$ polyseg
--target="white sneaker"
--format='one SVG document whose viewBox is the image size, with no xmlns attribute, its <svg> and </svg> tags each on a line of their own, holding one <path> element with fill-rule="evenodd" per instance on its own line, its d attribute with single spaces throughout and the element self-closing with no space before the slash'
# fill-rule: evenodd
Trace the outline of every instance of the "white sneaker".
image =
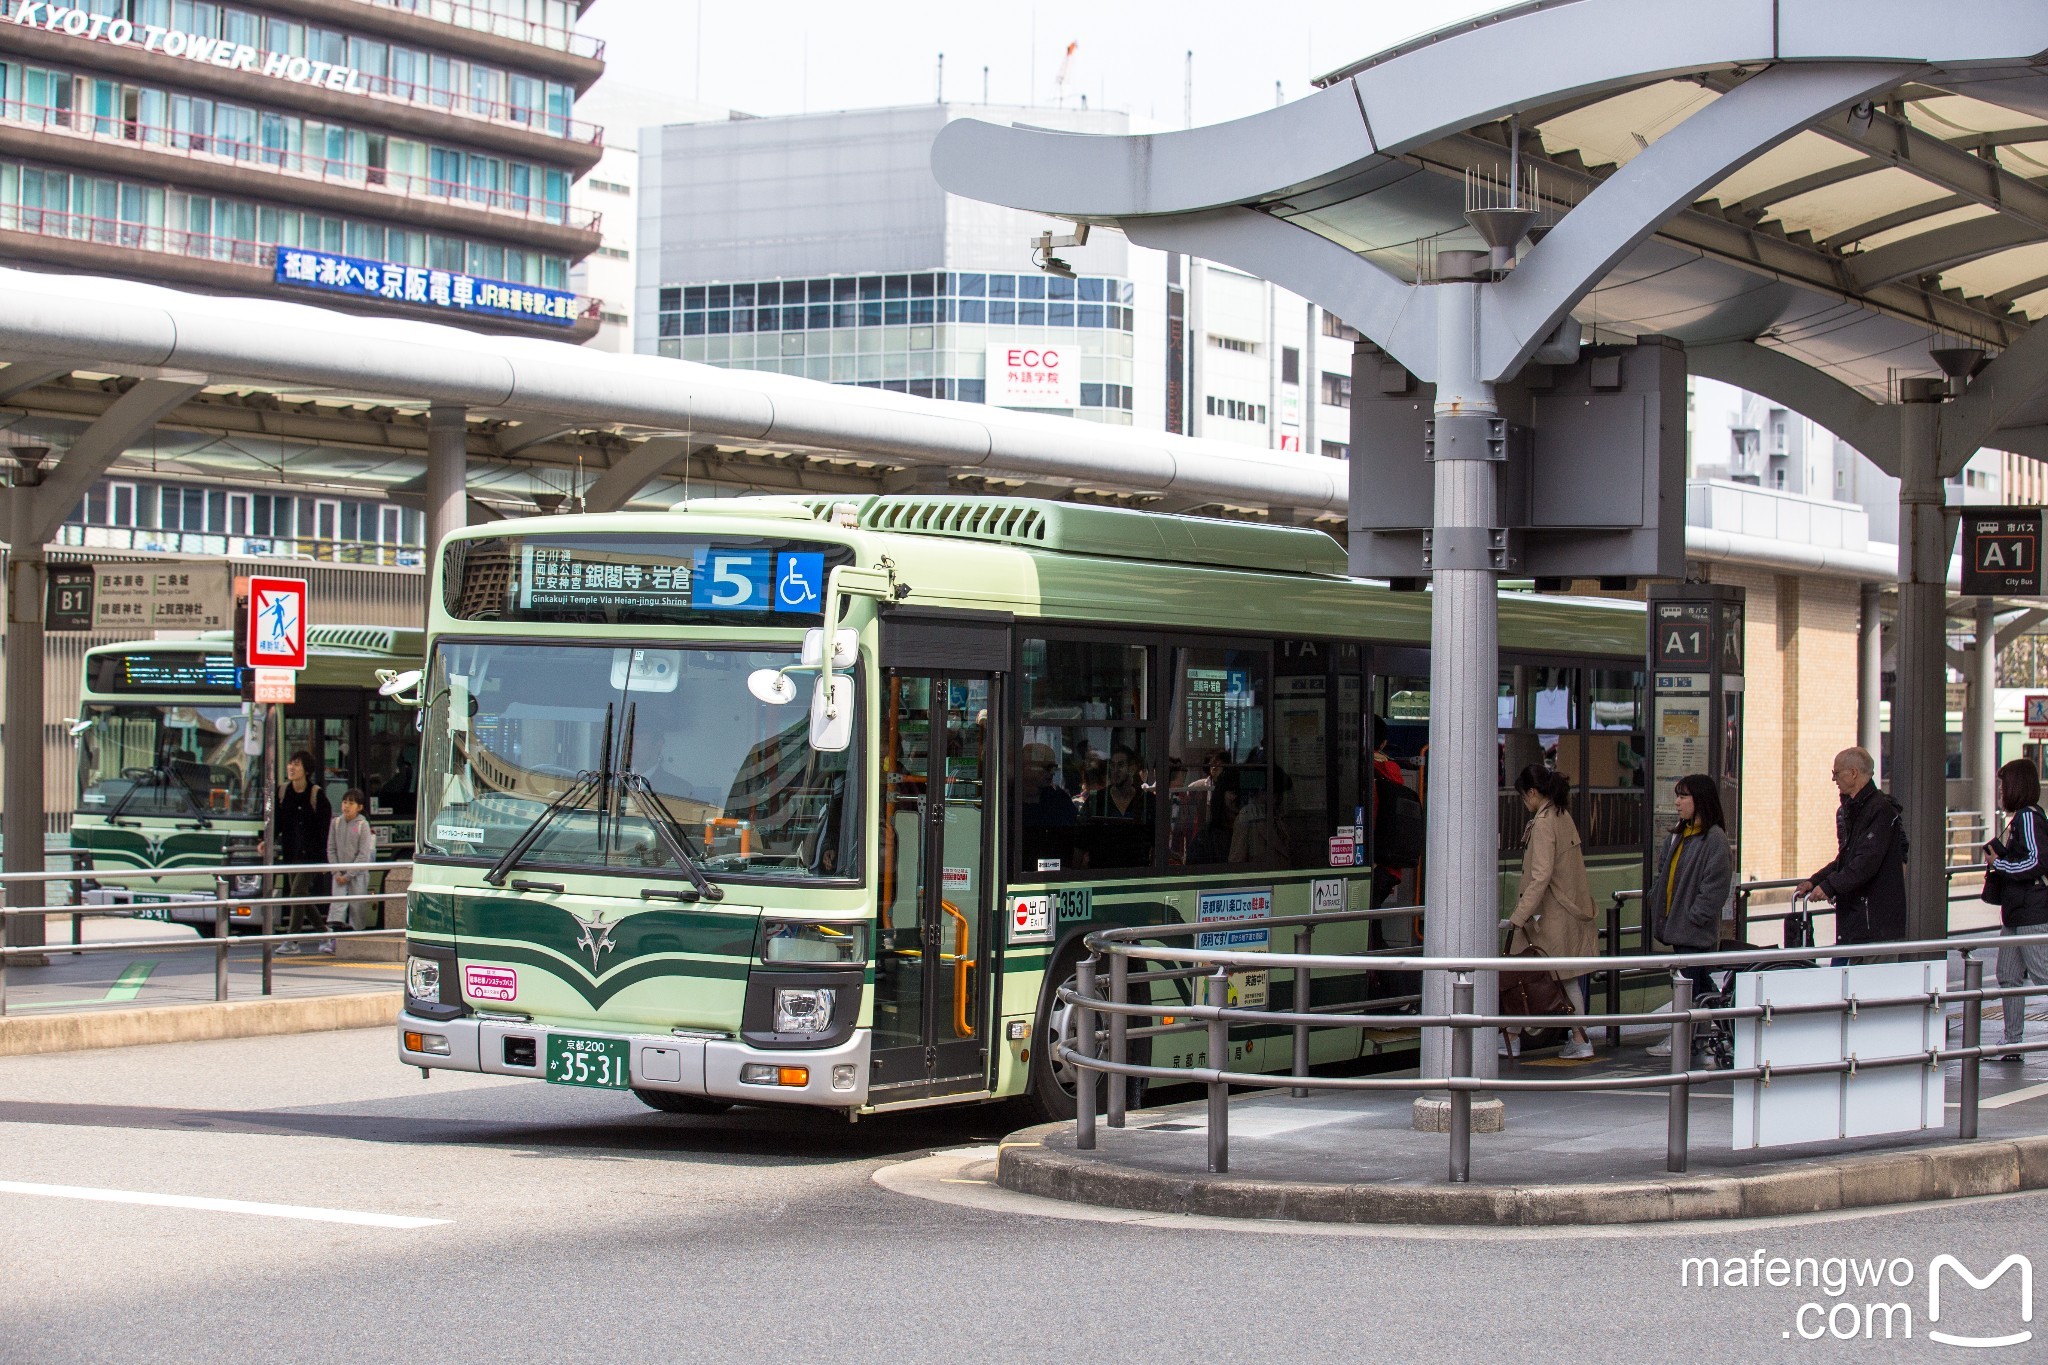
<svg viewBox="0 0 2048 1365">
<path fill-rule="evenodd" d="M 1594 1049 L 1590 1041 L 1574 1041 L 1567 1044 L 1558 1054 L 1559 1058 L 1568 1060 L 1591 1059 L 1595 1054 Z"/>
<path fill-rule="evenodd" d="M 1654 1058 L 1669 1058 L 1672 1054 L 1671 1043 L 1667 1040 L 1650 1046 L 1647 1050 L 1647 1055 Z"/>
<path fill-rule="evenodd" d="M 301 953 L 302 949 L 298 942 L 287 942 L 276 945 L 274 951 L 275 955 L 296 955 Z"/>
</svg>

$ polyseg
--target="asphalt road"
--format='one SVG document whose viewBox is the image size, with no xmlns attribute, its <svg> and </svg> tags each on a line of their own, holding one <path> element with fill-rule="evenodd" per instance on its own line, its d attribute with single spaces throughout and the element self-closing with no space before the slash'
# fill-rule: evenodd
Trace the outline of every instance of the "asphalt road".
<svg viewBox="0 0 2048 1365">
<path fill-rule="evenodd" d="M 1016 1116 L 985 1108 L 860 1122 L 752 1110 L 712 1119 L 663 1117 L 626 1095 L 401 1069 L 382 1030 L 0 1059 L 0 1360 L 720 1360 L 1187 1360 L 1764 1361 L 1849 1353 L 1910 1360 L 1963 1354 L 1927 1341 L 1926 1265 L 1936 1254 L 1959 1254 L 1980 1275 L 2012 1251 L 2048 1268 L 2048 1195 L 1783 1222 L 1557 1232 L 1263 1228 L 1064 1208 L 1015 1197 L 986 1184 L 988 1147 Z M 1686 1257 L 1748 1257 L 1901 1258 L 1907 1288 L 1682 1287 Z M 1943 1328 L 2017 1331 L 2015 1278 L 1981 1292 L 1945 1284 Z M 1804 1342 L 1797 1329 L 1861 1321 L 1877 1301 L 1908 1305 L 1914 1339 Z M 2042 1358 L 2039 1341 L 1974 1357 Z M 202 1201 L 199 1207 L 130 1202 L 167 1196 Z M 293 1206 L 260 1212 L 206 1200 Z"/>
</svg>

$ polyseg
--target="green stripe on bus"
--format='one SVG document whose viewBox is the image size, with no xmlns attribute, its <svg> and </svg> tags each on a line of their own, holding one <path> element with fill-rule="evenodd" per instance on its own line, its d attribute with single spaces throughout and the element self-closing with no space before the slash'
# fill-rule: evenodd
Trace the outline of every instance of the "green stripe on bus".
<svg viewBox="0 0 2048 1365">
<path fill-rule="evenodd" d="M 600 1009 L 621 992 L 644 981 L 659 978 L 745 980 L 752 966 L 747 960 L 711 961 L 695 958 L 664 957 L 641 960 L 594 981 L 585 972 L 564 970 L 568 965 L 553 955 L 514 944 L 488 943 L 464 944 L 458 951 L 464 960 L 522 965 L 547 973 L 570 987 L 594 1009 Z"/>
</svg>

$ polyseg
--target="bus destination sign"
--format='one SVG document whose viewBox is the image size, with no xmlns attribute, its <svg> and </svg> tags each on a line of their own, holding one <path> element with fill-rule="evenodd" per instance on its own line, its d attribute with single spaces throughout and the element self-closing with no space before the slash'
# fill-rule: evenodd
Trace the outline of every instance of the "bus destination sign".
<svg viewBox="0 0 2048 1365">
<path fill-rule="evenodd" d="M 532 538 L 521 543 L 517 595 L 520 613 L 622 611 L 679 619 L 713 613 L 822 615 L 827 570 L 825 547 L 751 542 L 666 544 L 657 552 L 645 544 L 611 545 Z"/>
<path fill-rule="evenodd" d="M 231 655 L 222 653 L 136 651 L 128 653 L 96 656 L 99 676 L 92 681 L 93 690 L 104 693 L 199 693 L 238 698 L 241 684 L 240 671 Z"/>
</svg>

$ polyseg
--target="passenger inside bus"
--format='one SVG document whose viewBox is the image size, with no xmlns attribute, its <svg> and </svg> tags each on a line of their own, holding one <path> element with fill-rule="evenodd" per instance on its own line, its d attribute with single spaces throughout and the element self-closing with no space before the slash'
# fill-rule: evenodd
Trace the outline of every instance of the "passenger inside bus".
<svg viewBox="0 0 2048 1365">
<path fill-rule="evenodd" d="M 1072 866 L 1078 817 L 1071 795 L 1056 783 L 1057 761 L 1051 746 L 1041 743 L 1023 745 L 1020 754 L 1020 786 L 1025 864 L 1027 869 L 1060 870 Z"/>
<path fill-rule="evenodd" d="M 1156 819 L 1154 796 L 1142 786 L 1143 762 L 1133 745 L 1119 742 L 1113 746 L 1106 766 L 1104 784 L 1083 799 L 1081 817 L 1081 840 L 1090 868 L 1123 868 L 1147 866 L 1151 861 Z"/>
</svg>

